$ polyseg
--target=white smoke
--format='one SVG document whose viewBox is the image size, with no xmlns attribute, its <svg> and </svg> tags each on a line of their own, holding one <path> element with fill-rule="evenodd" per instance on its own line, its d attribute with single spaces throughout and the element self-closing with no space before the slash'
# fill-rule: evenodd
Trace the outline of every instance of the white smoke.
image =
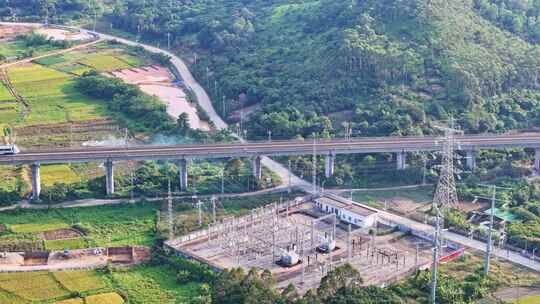
<svg viewBox="0 0 540 304">
<path fill-rule="evenodd" d="M 126 144 L 124 138 L 118 138 L 111 135 L 108 136 L 108 137 L 101 140 L 93 140 L 82 143 L 82 146 L 93 147 L 116 147 L 123 146 Z"/>
</svg>

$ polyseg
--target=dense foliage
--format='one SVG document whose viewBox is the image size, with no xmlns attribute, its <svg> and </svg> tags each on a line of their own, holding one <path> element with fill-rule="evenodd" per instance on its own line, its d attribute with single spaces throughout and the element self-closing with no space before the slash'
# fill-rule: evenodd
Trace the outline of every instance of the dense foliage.
<svg viewBox="0 0 540 304">
<path fill-rule="evenodd" d="M 407 303 L 411 301 L 418 303 L 429 303 L 428 297 L 430 289 L 430 271 L 419 272 L 414 276 L 404 282 L 392 285 L 388 288 L 370 287 L 361 286 L 362 280 L 357 270 L 348 264 L 337 268 L 323 277 L 320 287 L 316 291 L 310 290 L 304 296 L 300 296 L 291 284 L 280 293 L 273 289 L 273 277 L 268 271 L 258 272 L 253 268 L 246 274 L 240 269 L 234 269 L 220 273 L 213 279 L 212 292 L 212 303 L 224 304 L 251 303 L 264 303 L 313 304 L 325 303 L 330 304 L 368 304 L 383 303 L 390 304 Z M 440 275 L 437 291 L 437 303 L 471 303 L 486 296 L 497 287 L 498 283 L 491 278 L 476 274 L 468 275 L 462 282 L 446 275 Z"/>
<path fill-rule="evenodd" d="M 538 123 L 540 105 L 537 67 L 540 48 L 521 39 L 518 35 L 534 42 L 538 2 L 516 1 L 429 1 L 425 0 L 403 1 L 394 0 L 380 1 L 364 0 L 352 1 L 237 1 L 217 0 L 192 3 L 163 0 L 144 1 L 124 0 L 115 7 L 111 20 L 115 27 L 141 34 L 148 39 L 158 39 L 171 32 L 176 44 L 196 51 L 198 60 L 193 68 L 198 77 L 208 88 L 219 110 L 225 97 L 228 110 L 258 104 L 249 122 L 251 136 L 264 136 L 269 128 L 275 137 L 288 138 L 319 133 L 324 136 L 339 133 L 343 120 L 352 121 L 354 135 L 413 134 L 429 132 L 431 120 L 443 120 L 454 114 L 466 129 L 473 132 L 496 131 L 534 126 Z M 524 19 L 523 27 L 509 28 L 511 18 Z M 496 15 L 484 13 L 487 6 L 498 7 Z"/>
<path fill-rule="evenodd" d="M 130 117 L 129 121 L 126 120 L 127 124 L 137 121 L 136 125 L 132 127 L 140 131 L 146 131 L 167 130 L 174 127 L 174 123 L 167 113 L 165 104 L 160 101 L 157 97 L 148 95 L 143 92 L 135 85 L 128 84 L 117 78 L 112 78 L 100 75 L 95 72 L 87 72 L 81 77 L 77 79 L 76 88 L 85 94 L 105 101 L 109 110 L 116 114 L 119 119 Z"/>
</svg>

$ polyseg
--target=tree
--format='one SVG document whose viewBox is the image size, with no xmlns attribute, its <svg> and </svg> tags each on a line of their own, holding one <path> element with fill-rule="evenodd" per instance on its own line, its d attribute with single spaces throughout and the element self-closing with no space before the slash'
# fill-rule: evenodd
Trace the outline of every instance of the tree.
<svg viewBox="0 0 540 304">
<path fill-rule="evenodd" d="M 177 120 L 177 128 L 183 133 L 185 133 L 191 129 L 190 124 L 189 117 L 188 113 L 184 112 L 180 114 Z"/>
<path fill-rule="evenodd" d="M 322 278 L 321 283 L 317 291 L 322 300 L 329 299 L 336 294 L 337 291 L 341 288 L 345 288 L 355 286 L 359 286 L 363 281 L 361 277 L 359 272 L 353 267 L 349 263 L 339 267 Z"/>
</svg>

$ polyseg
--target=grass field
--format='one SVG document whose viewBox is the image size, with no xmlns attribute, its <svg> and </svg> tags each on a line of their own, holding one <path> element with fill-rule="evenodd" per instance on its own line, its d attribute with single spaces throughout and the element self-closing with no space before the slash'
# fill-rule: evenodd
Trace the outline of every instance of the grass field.
<svg viewBox="0 0 540 304">
<path fill-rule="evenodd" d="M 26 273 L 0 274 L 0 288 L 14 295 L 27 300 L 34 301 L 44 301 L 50 299 L 54 299 L 68 296 L 69 292 L 65 289 L 47 272 L 30 272 Z"/>
<path fill-rule="evenodd" d="M 112 55 L 96 53 L 88 56 L 78 62 L 82 64 L 90 67 L 98 71 L 103 72 L 107 72 L 115 70 L 124 69 L 132 67 L 129 63 Z"/>
<path fill-rule="evenodd" d="M 433 186 L 427 186 L 425 187 L 421 187 L 409 189 L 388 190 L 372 191 L 361 191 L 353 192 L 353 197 L 355 201 L 378 200 L 389 200 L 397 197 L 402 198 L 409 199 L 414 202 L 421 203 L 431 201 L 433 192 Z"/>
<path fill-rule="evenodd" d="M 78 298 L 63 300 L 76 294 L 82 296 L 89 296 L 105 292 L 113 291 L 103 278 L 103 274 L 93 270 L 83 270 L 85 271 L 45 272 L 0 273 L 0 303 L 4 304 L 35 303 L 60 303 L 64 304 L 79 303 L 83 303 L 82 299 Z M 106 302 L 96 302 L 99 303 L 108 303 Z"/>
<path fill-rule="evenodd" d="M 4 223 L 19 233 L 39 233 L 43 231 L 65 228 L 77 223 L 84 229 L 87 236 L 88 247 L 107 246 L 140 245 L 152 245 L 155 239 L 153 231 L 155 224 L 156 212 L 161 205 L 152 203 L 134 204 L 77 208 L 46 210 L 24 210 L 0 212 L 0 223 Z"/>
<path fill-rule="evenodd" d="M 55 302 L 54 304 L 84 304 L 84 303 L 83 299 L 79 298 L 73 298 L 75 299 L 71 299 L 60 301 Z"/>
<path fill-rule="evenodd" d="M 535 295 L 533 296 L 527 297 L 516 300 L 513 302 L 511 303 L 516 304 L 536 304 L 540 303 L 540 295 Z"/>
<path fill-rule="evenodd" d="M 4 84 L 0 84 L 0 102 L 11 101 L 15 101 L 15 98 Z"/>
<path fill-rule="evenodd" d="M 84 179 L 71 169 L 70 165 L 66 164 L 62 164 L 60 165 L 45 165 L 41 166 L 41 172 L 42 180 L 41 178 L 42 185 L 51 186 L 58 182 L 69 184 L 79 182 Z"/>
<path fill-rule="evenodd" d="M 10 230 L 15 233 L 38 233 L 42 232 L 55 230 L 60 229 L 69 228 L 69 225 L 67 223 L 59 222 L 54 222 L 50 223 L 35 223 L 21 224 L 9 225 Z"/>
<path fill-rule="evenodd" d="M 201 287 L 198 283 L 178 284 L 176 280 L 176 272 L 166 267 L 160 266 L 140 265 L 129 269 L 118 269 L 109 274 L 93 270 L 56 272 L 52 273 L 45 272 L 15 273 L 0 274 L 0 303 L 20 304 L 25 303 L 51 303 L 72 304 L 81 303 L 110 304 L 124 303 L 122 297 L 114 291 L 125 293 L 132 304 L 164 304 L 187 303 L 200 294 Z"/>
<path fill-rule="evenodd" d="M 85 239 L 79 238 L 75 238 L 77 239 L 57 240 L 46 240 L 44 241 L 45 249 L 48 250 L 62 250 L 66 249 L 70 250 L 87 248 L 88 244 Z"/>
<path fill-rule="evenodd" d="M 10 166 L 0 166 L 0 180 L 2 181 L 0 184 L 0 190 L 7 191 L 12 191 L 16 190 L 18 180 L 20 180 L 20 175 L 16 167 Z M 1 116 L 1 111 L 0 113 L 0 118 Z"/>
<path fill-rule="evenodd" d="M 200 294 L 200 285 L 196 283 L 192 283 L 183 285 L 178 284 L 176 280 L 176 273 L 170 269 L 165 267 L 141 265 L 125 272 L 121 271 L 113 272 L 112 277 L 113 285 L 118 287 L 129 295 L 130 303 L 137 304 L 162 304 L 189 303 L 189 300 Z"/>
<path fill-rule="evenodd" d="M 0 54 L 7 58 L 14 57 L 19 57 L 25 53 L 28 48 L 25 45 L 21 40 L 15 40 L 13 41 L 0 43 Z M 59 49 L 49 45 L 42 45 L 44 46 L 34 47 L 34 56 L 41 55 L 51 51 Z"/>
<path fill-rule="evenodd" d="M 107 286 L 99 275 L 94 271 L 66 271 L 64 272 L 57 272 L 53 273 L 53 275 L 57 281 L 61 283 L 66 289 L 72 292 L 76 292 L 80 293 L 95 290 L 106 288 Z"/>
<path fill-rule="evenodd" d="M 108 293 L 90 296 L 85 298 L 85 303 L 88 304 L 123 304 L 124 302 L 123 298 L 118 294 L 113 292 L 114 293 Z"/>
<path fill-rule="evenodd" d="M 96 100 L 91 99 L 78 92 L 74 87 L 74 76 L 40 65 L 34 64 L 29 66 L 9 68 L 8 73 L 9 77 L 19 95 L 29 102 L 30 106 L 30 113 L 24 120 L 17 123 L 18 126 L 64 123 L 74 121 L 82 121 L 107 117 L 105 107 L 105 105 Z"/>
</svg>

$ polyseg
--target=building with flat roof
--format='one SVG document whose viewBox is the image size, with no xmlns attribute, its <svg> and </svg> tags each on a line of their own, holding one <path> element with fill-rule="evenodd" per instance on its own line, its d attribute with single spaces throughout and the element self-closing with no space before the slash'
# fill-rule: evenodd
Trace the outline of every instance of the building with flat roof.
<svg viewBox="0 0 540 304">
<path fill-rule="evenodd" d="M 328 214 L 333 213 L 342 221 L 363 228 L 373 227 L 377 222 L 378 211 L 376 209 L 361 205 L 336 195 L 328 194 L 324 194 L 324 195 L 315 199 L 314 202 L 315 206 L 321 211 Z"/>
</svg>

